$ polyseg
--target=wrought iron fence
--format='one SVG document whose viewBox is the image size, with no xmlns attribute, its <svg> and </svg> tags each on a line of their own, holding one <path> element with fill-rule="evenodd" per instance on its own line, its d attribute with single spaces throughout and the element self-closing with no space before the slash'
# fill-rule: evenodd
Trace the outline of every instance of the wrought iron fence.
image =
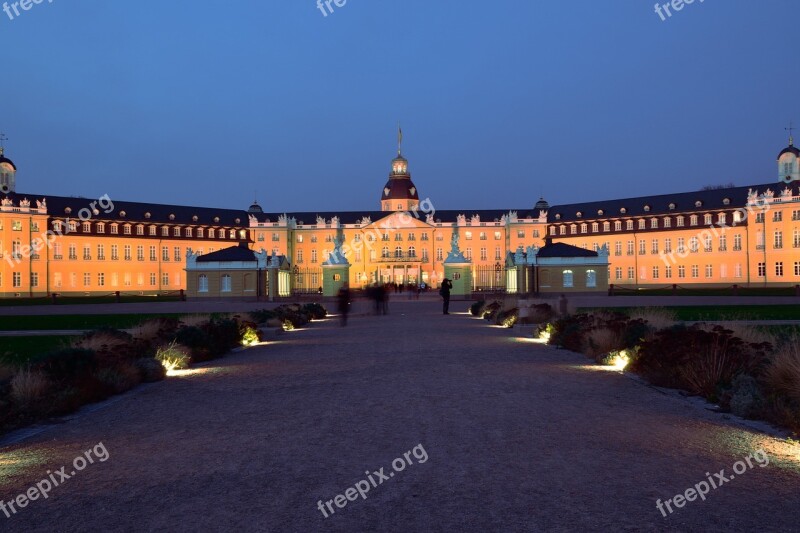
<svg viewBox="0 0 800 533">
<path fill-rule="evenodd" d="M 506 292 L 506 272 L 504 267 L 500 265 L 493 266 L 479 266 L 475 267 L 474 282 L 474 291 L 479 292 Z"/>
</svg>

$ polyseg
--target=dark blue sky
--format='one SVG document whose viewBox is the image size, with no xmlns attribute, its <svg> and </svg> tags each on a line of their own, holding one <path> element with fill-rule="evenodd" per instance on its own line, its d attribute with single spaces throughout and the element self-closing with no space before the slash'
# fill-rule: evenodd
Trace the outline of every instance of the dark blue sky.
<svg viewBox="0 0 800 533">
<path fill-rule="evenodd" d="M 654 0 L 511 1 L 353 0 L 324 18 L 313 0 L 171 1 L 47 0 L 12 20 L 0 11 L 0 43 L 4 52 L 0 129 L 8 135 L 7 154 L 19 166 L 17 191 L 157 202 L 247 208 L 257 190 L 260 203 L 267 211 L 376 209 L 395 149 L 397 121 L 403 121 L 404 149 L 418 189 L 441 209 L 529 207 L 543 194 L 552 204 L 692 190 L 708 184 L 776 181 L 775 155 L 786 145 L 788 120 L 800 121 L 797 19 L 800 12 L 797 0 L 698 0 L 664 22 L 653 11 Z"/>
</svg>

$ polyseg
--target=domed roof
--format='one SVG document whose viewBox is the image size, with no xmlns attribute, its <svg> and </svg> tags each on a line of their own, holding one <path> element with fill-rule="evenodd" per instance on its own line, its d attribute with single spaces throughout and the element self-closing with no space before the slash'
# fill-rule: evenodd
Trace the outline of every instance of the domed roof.
<svg viewBox="0 0 800 533">
<path fill-rule="evenodd" d="M 782 156 L 787 153 L 790 153 L 796 156 L 796 157 L 800 157 L 800 149 L 794 146 L 792 142 L 790 142 L 790 145 L 779 153 L 778 158 L 779 160 L 781 156 Z"/>
<path fill-rule="evenodd" d="M 256 202 L 255 202 L 248 208 L 247 212 L 253 214 L 262 214 L 263 210 L 260 205 Z"/>
<path fill-rule="evenodd" d="M 0 150 L 0 164 L 5 163 L 9 165 L 13 168 L 16 173 L 17 169 L 15 165 L 11 160 L 4 156 L 4 151 L 1 147 Z"/>
<path fill-rule="evenodd" d="M 539 201 L 535 204 L 534 209 L 549 209 L 549 203 L 542 197 L 540 197 Z"/>
<path fill-rule="evenodd" d="M 419 198 L 418 191 L 410 178 L 401 179 L 395 178 L 390 178 L 386 184 L 382 192 L 381 200 L 411 199 L 418 200 Z"/>
</svg>

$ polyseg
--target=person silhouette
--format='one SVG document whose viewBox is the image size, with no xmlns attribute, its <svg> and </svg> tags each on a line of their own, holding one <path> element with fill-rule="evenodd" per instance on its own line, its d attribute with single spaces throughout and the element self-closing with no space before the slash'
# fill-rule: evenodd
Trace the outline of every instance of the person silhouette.
<svg viewBox="0 0 800 533">
<path fill-rule="evenodd" d="M 450 292 L 452 288 L 452 282 L 448 278 L 444 278 L 441 285 L 440 290 L 440 294 L 443 299 L 443 314 L 449 314 Z"/>
</svg>

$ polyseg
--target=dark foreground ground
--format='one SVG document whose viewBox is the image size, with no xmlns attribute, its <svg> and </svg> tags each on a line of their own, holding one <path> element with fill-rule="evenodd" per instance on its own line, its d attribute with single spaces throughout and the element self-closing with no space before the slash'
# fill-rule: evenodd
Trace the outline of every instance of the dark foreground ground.
<svg viewBox="0 0 800 533">
<path fill-rule="evenodd" d="M 126 394 L 114 404 L 55 427 L 23 443 L 0 450 L 0 498 L 7 502 L 63 467 L 70 478 L 8 519 L 0 510 L 0 531 L 575 531 L 598 530 L 645 531 L 790 531 L 800 529 L 800 448 L 748 430 L 679 397 L 664 394 L 617 373 L 593 369 L 582 356 L 519 340 L 520 330 L 495 329 L 465 315 L 442 316 L 435 302 L 394 302 L 389 317 L 354 317 L 345 329 L 332 320 L 280 336 L 280 341 L 229 356 L 210 367 Z M 731 480 L 664 518 L 655 502 L 672 498 L 721 471 Z M 733 464 L 762 447 L 770 460 L 731 477 Z M 90 463 L 72 476 L 75 457 L 101 444 Z M 336 513 L 324 518 L 317 501 L 330 501 Z M 382 469 L 386 479 L 371 473 Z"/>
</svg>

